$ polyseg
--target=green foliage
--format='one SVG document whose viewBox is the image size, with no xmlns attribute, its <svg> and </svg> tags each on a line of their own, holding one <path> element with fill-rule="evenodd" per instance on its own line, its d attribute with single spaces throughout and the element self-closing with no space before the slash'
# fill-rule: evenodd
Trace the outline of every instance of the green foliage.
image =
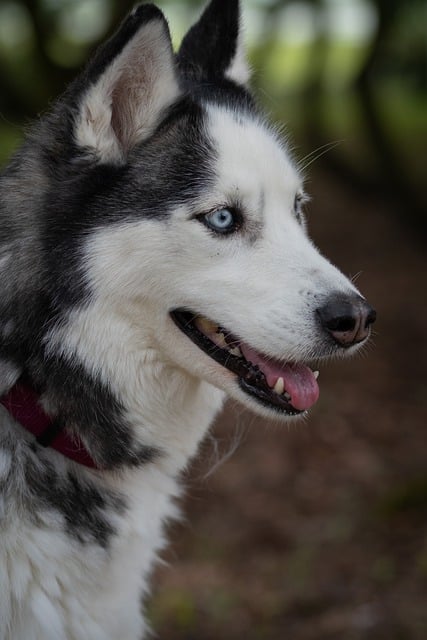
<svg viewBox="0 0 427 640">
<path fill-rule="evenodd" d="M 1 123 L 0 121 L 0 138 L 1 142 L 0 151 L 0 166 L 5 163 L 22 140 L 22 132 L 15 127 L 5 122 Z"/>
<path fill-rule="evenodd" d="M 425 206 L 426 198 L 422 153 L 426 135 L 427 79 L 425 49 L 425 24 L 427 9 L 425 0 L 409 0 L 404 3 L 393 0 L 309 0 L 305 2 L 285 0 L 248 0 L 243 3 L 250 57 L 255 73 L 255 80 L 268 107 L 296 133 L 297 144 L 310 151 L 336 140 L 343 140 L 342 144 L 323 158 L 323 164 L 339 174 L 340 179 L 359 191 L 370 190 L 389 199 L 391 207 L 410 224 L 419 227 L 425 225 Z M 0 162 L 4 162 L 19 139 L 17 130 L 22 124 L 41 113 L 75 75 L 90 53 L 114 28 L 134 4 L 134 0 L 7 0 L 0 3 L 0 130 L 2 138 Z M 171 21 L 175 47 L 204 2 L 200 0 L 157 0 Z"/>
<path fill-rule="evenodd" d="M 154 627 L 158 628 L 163 620 L 168 620 L 174 628 L 182 632 L 189 632 L 193 630 L 196 622 L 196 606 L 191 593 L 184 590 L 169 590 L 156 596 L 152 601 L 148 612 L 148 616 Z"/>
</svg>

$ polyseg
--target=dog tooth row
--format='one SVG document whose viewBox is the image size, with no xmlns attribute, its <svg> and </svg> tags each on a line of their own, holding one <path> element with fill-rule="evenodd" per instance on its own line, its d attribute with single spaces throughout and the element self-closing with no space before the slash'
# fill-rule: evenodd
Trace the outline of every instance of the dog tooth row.
<svg viewBox="0 0 427 640">
<path fill-rule="evenodd" d="M 231 346 L 227 343 L 225 334 L 222 332 L 217 333 L 211 338 L 216 345 L 221 348 L 228 351 L 232 355 L 238 357 L 242 357 L 243 355 L 240 349 L 237 345 L 235 346 Z"/>
<path fill-rule="evenodd" d="M 218 347 L 228 350 L 231 355 L 238 357 L 242 357 L 242 353 L 240 349 L 237 345 L 230 347 L 226 340 L 226 337 L 224 333 L 217 324 L 207 318 L 203 316 L 199 316 L 196 321 L 196 325 L 203 333 L 211 338 Z"/>
</svg>

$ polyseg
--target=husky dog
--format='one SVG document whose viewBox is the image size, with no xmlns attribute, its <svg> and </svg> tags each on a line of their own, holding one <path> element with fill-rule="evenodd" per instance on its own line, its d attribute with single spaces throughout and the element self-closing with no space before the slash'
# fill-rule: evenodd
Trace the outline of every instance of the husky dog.
<svg viewBox="0 0 427 640">
<path fill-rule="evenodd" d="M 267 124 L 248 90 L 249 74 L 242 48 L 238 0 L 212 0 L 197 24 L 188 33 L 174 56 L 167 24 L 160 10 L 148 3 L 136 8 L 47 115 L 39 121 L 0 178 L 0 639 L 7 640 L 134 640 L 143 638 L 146 628 L 140 604 L 156 554 L 164 543 L 163 524 L 174 515 L 179 476 L 228 394 L 261 415 L 283 421 L 307 411 L 318 398 L 318 384 L 308 362 L 353 351 L 367 339 L 375 314 L 348 279 L 319 254 L 305 234 L 303 181 L 274 129 Z"/>
</svg>

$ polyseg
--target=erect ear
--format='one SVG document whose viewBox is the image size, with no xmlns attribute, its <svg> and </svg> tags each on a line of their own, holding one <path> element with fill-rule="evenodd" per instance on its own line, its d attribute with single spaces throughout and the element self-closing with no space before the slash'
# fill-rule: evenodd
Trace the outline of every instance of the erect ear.
<svg viewBox="0 0 427 640">
<path fill-rule="evenodd" d="M 242 42 L 240 7 L 239 0 L 211 0 L 198 22 L 192 27 L 184 38 L 178 54 L 178 62 L 182 73 L 196 80 L 226 78 L 240 85 L 246 85 L 251 77 Z"/>
<path fill-rule="evenodd" d="M 123 161 L 128 151 L 151 134 L 160 120 L 162 113 L 180 96 L 175 71 L 175 65 L 170 36 L 166 21 L 161 11 L 151 4 L 143 4 L 136 8 L 125 20 L 114 36 L 101 47 L 76 85 L 79 95 L 74 133 L 77 144 L 95 154 L 101 161 L 119 163 Z"/>
</svg>

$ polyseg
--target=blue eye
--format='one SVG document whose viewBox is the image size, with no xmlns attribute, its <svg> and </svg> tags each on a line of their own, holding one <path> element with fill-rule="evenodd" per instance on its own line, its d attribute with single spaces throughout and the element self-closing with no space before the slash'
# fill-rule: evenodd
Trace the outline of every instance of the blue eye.
<svg viewBox="0 0 427 640">
<path fill-rule="evenodd" d="M 237 214 L 232 210 L 227 208 L 223 208 L 204 215 L 202 220 L 209 228 L 218 233 L 226 234 L 234 231 L 238 226 L 239 219 Z"/>
</svg>

